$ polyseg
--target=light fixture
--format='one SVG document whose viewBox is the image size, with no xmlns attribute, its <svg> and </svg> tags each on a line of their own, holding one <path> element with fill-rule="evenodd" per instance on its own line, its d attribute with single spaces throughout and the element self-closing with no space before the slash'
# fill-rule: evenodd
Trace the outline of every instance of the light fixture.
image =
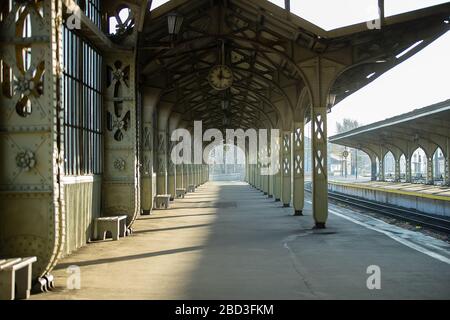
<svg viewBox="0 0 450 320">
<path fill-rule="evenodd" d="M 336 98 L 336 94 L 329 94 L 327 97 L 327 105 L 331 107 L 334 106 Z"/>
<path fill-rule="evenodd" d="M 171 12 L 173 13 L 169 13 L 167 17 L 168 21 L 168 31 L 171 36 L 175 36 L 179 33 L 183 20 L 183 16 L 175 12 Z"/>
</svg>

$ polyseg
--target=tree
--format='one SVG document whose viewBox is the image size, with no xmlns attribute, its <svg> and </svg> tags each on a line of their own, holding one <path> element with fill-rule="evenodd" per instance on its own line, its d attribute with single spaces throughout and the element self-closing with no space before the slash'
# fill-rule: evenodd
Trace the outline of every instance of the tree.
<svg viewBox="0 0 450 320">
<path fill-rule="evenodd" d="M 337 133 L 343 133 L 354 129 L 360 126 L 357 120 L 350 119 L 348 118 L 344 118 L 342 121 L 342 123 L 336 122 L 336 125 Z"/>
</svg>

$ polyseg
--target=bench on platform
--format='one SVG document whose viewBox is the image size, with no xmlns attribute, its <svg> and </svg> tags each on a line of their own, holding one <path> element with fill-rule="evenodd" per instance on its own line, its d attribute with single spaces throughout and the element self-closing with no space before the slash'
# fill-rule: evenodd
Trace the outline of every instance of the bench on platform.
<svg viewBox="0 0 450 320">
<path fill-rule="evenodd" d="M 193 185 L 189 185 L 187 189 L 187 192 L 195 192 L 195 186 Z"/>
<path fill-rule="evenodd" d="M 32 264 L 37 261 L 37 257 L 27 257 L 25 258 L 20 258 L 0 259 L 0 300 L 28 299 L 30 295 L 31 284 L 32 280 Z"/>
<path fill-rule="evenodd" d="M 160 195 L 156 195 L 155 198 L 155 208 L 162 208 L 168 209 L 171 196 L 170 194 L 164 194 Z"/>
<path fill-rule="evenodd" d="M 113 240 L 119 240 L 119 236 L 125 237 L 127 233 L 126 222 L 127 215 L 118 216 L 100 217 L 95 219 L 95 225 L 94 229 L 95 239 L 100 240 L 105 240 L 107 231 L 110 232 Z"/>
<path fill-rule="evenodd" d="M 184 188 L 177 188 L 176 191 L 176 197 L 179 198 L 184 198 L 186 193 L 186 189 Z"/>
</svg>

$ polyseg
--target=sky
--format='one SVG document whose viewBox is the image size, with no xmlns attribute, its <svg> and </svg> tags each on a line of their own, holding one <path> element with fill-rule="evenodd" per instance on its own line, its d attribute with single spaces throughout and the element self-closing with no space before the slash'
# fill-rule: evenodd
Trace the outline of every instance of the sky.
<svg viewBox="0 0 450 320">
<path fill-rule="evenodd" d="M 340 122 L 345 118 L 355 119 L 362 125 L 381 120 L 436 103 L 450 98 L 450 32 L 448 32 L 415 55 L 385 73 L 360 90 L 354 93 L 333 107 L 332 112 L 328 114 L 328 135 L 330 136 L 336 133 L 336 122 Z M 377 0 L 291 0 L 291 11 L 305 19 L 327 30 L 374 19 L 377 14 Z M 442 0 L 385 0 L 385 15 L 388 16 L 447 2 Z M 168 1 L 166 0 L 153 0 L 152 9 Z M 268 0 L 276 4 L 284 8 L 284 0 Z"/>
</svg>

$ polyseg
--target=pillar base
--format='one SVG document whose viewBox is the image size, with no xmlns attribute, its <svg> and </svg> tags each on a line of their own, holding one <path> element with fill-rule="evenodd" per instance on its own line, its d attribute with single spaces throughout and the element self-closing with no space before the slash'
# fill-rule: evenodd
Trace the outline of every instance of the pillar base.
<svg viewBox="0 0 450 320">
<path fill-rule="evenodd" d="M 151 210 L 149 209 L 147 210 L 143 210 L 141 214 L 142 215 L 150 215 L 151 214 Z"/>
<path fill-rule="evenodd" d="M 40 277 L 36 279 L 35 279 L 32 284 L 31 293 L 41 293 L 48 292 L 49 290 L 46 279 L 44 277 Z"/>
<path fill-rule="evenodd" d="M 290 204 L 287 204 L 283 203 L 283 207 L 290 207 Z"/>
<path fill-rule="evenodd" d="M 279 202 L 281 200 L 279 198 L 275 198 L 275 202 Z"/>
<path fill-rule="evenodd" d="M 46 275 L 42 277 L 46 280 L 48 289 L 50 290 L 55 288 L 55 283 L 54 276 L 50 274 L 46 274 Z"/>
<path fill-rule="evenodd" d="M 302 211 L 303 210 L 295 210 L 294 215 L 295 216 L 303 216 Z"/>
<path fill-rule="evenodd" d="M 326 227 L 324 222 L 316 222 L 314 228 L 315 229 L 325 229 Z"/>
<path fill-rule="evenodd" d="M 267 195 L 267 192 L 264 192 L 264 195 Z"/>
<path fill-rule="evenodd" d="M 268 195 L 268 198 L 273 198 L 273 195 Z"/>
</svg>

